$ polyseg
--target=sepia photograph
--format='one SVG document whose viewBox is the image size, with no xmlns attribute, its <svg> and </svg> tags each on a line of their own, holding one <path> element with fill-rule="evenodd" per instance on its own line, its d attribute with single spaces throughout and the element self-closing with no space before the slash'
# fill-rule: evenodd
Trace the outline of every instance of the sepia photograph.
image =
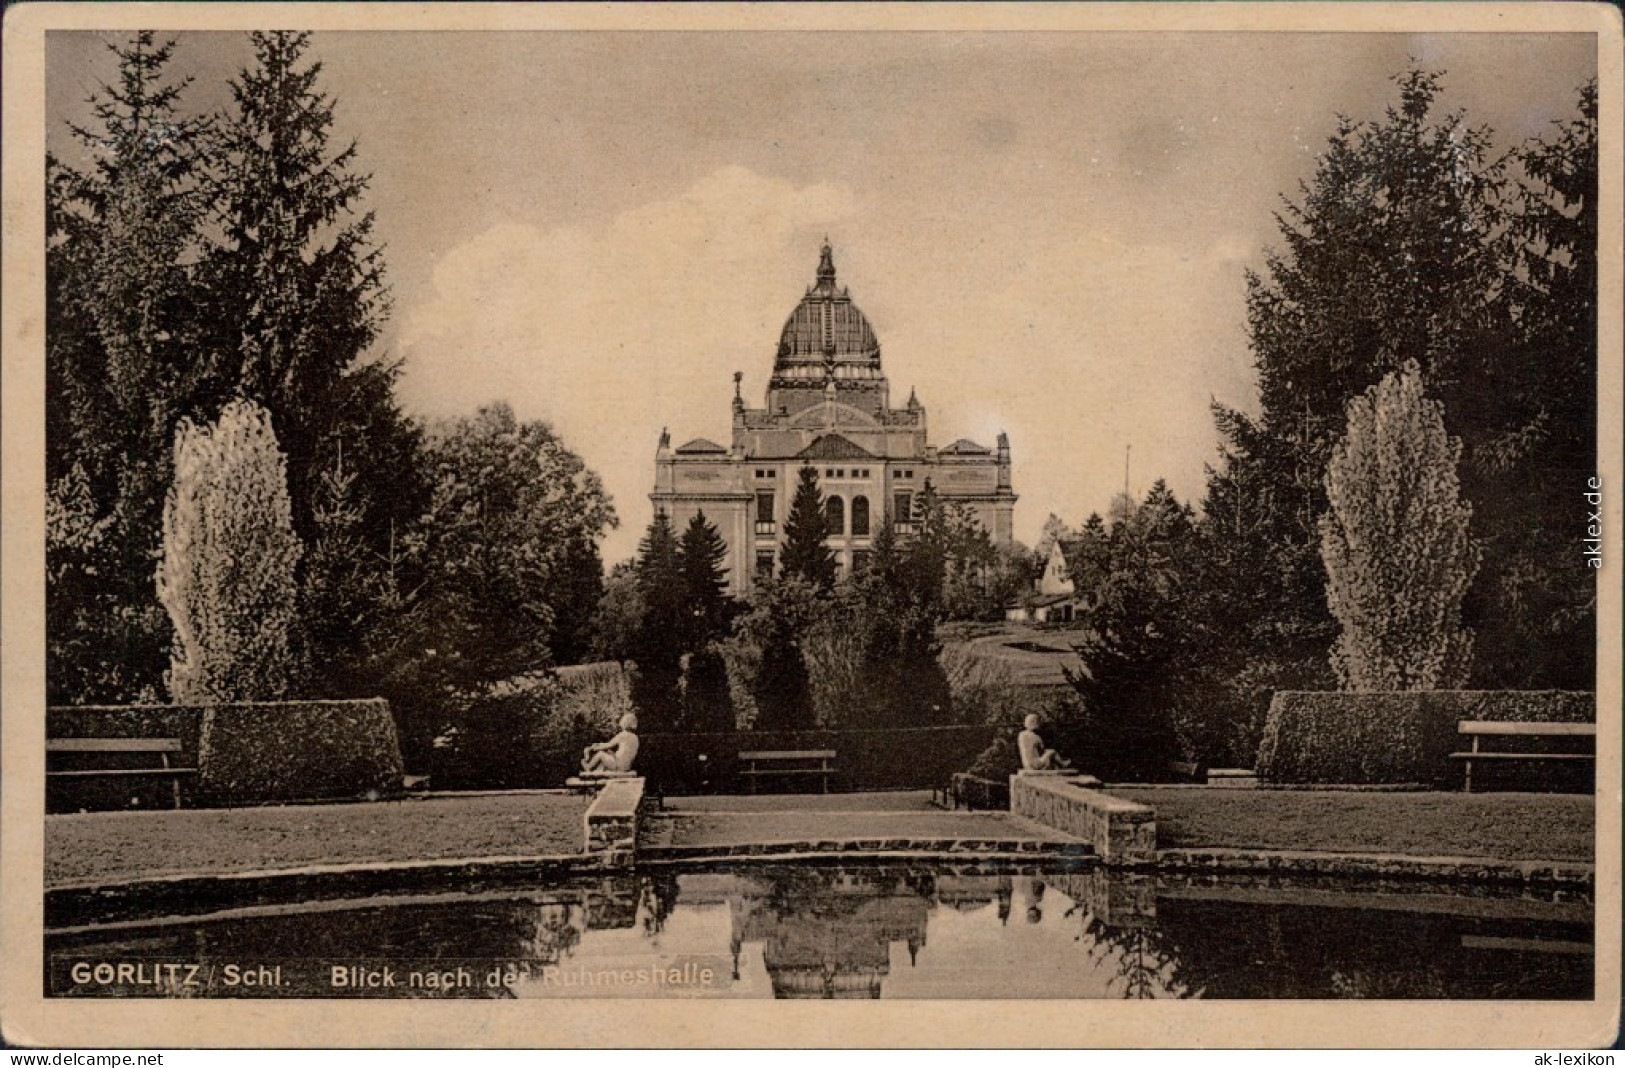
<svg viewBox="0 0 1625 1068">
<path fill-rule="evenodd" d="M 1619 1027 L 1621 38 L 1619 12 L 1601 5 L 878 5 L 427 6 L 35 4 L 6 12 L 4 1029 L 7 1042 L 184 1045 L 536 1045 L 1613 1044 Z M 788 1000 L 917 1002 L 867 1010 L 702 1004 Z"/>
</svg>

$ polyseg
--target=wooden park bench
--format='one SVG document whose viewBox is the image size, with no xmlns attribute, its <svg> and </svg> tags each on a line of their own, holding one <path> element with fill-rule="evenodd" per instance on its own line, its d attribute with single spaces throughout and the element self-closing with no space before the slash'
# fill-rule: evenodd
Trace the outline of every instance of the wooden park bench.
<svg viewBox="0 0 1625 1068">
<path fill-rule="evenodd" d="M 119 767 L 101 767 L 86 769 L 47 770 L 48 780 L 169 779 L 174 805 L 177 809 L 181 807 L 181 779 L 197 775 L 197 769 L 172 766 L 170 756 L 182 752 L 182 742 L 175 738 L 63 738 L 47 739 L 46 754 L 90 754 L 104 757 L 111 754 L 157 755 L 160 766 L 135 768 Z"/>
<path fill-rule="evenodd" d="M 757 793 L 760 780 L 766 777 L 818 777 L 822 793 L 829 793 L 829 781 L 836 773 L 835 764 L 836 750 L 777 750 L 773 751 L 742 751 L 737 754 L 739 765 L 739 776 L 749 782 L 751 794 Z"/>
<path fill-rule="evenodd" d="M 1570 763 L 1595 761 L 1595 723 L 1512 722 L 1496 721 L 1464 721 L 1458 722 L 1458 734 L 1472 738 L 1470 750 L 1450 754 L 1451 759 L 1464 761 L 1464 792 L 1472 792 L 1473 762 L 1551 762 Z M 1594 747 L 1591 752 L 1558 752 L 1531 750 L 1512 751 L 1483 749 L 1481 743 L 1485 738 L 1528 739 L 1588 739 Z"/>
</svg>

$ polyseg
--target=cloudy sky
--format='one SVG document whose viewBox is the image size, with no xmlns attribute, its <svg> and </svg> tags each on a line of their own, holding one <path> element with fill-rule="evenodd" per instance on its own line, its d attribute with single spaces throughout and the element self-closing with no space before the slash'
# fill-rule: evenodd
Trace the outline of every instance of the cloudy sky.
<svg viewBox="0 0 1625 1068">
<path fill-rule="evenodd" d="M 1515 145 L 1571 115 L 1577 87 L 1596 72 L 1590 35 L 1391 34 L 328 32 L 313 39 L 342 138 L 357 138 L 396 304 L 380 351 L 405 359 L 402 403 L 423 416 L 451 415 L 506 398 L 522 417 L 546 419 L 604 476 L 624 523 L 604 547 L 608 562 L 630 554 L 645 523 L 659 430 L 727 441 L 732 372 L 743 371 L 747 400 L 760 405 L 780 326 L 812 278 L 822 237 L 833 242 L 840 278 L 876 328 L 896 400 L 917 388 L 937 444 L 1011 434 L 1019 537 L 1031 543 L 1050 511 L 1076 524 L 1122 486 L 1126 446 L 1136 493 L 1160 475 L 1183 497 L 1198 497 L 1216 444 L 1208 404 L 1254 405 L 1253 375 L 1245 336 L 1244 275 L 1276 240 L 1272 212 L 1309 172 L 1339 114 L 1378 116 L 1409 58 L 1447 72 L 1447 101 Z M 106 35 L 53 33 L 47 43 L 49 145 L 71 153 L 63 120 L 84 121 L 84 98 L 113 73 Z M 196 77 L 183 101 L 199 111 L 223 106 L 225 82 L 249 57 L 241 34 L 180 34 L 175 71 Z"/>
</svg>

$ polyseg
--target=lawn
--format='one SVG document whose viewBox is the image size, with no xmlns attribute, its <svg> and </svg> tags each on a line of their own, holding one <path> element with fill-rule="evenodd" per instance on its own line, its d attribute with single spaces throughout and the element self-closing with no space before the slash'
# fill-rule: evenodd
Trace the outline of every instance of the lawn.
<svg viewBox="0 0 1625 1068">
<path fill-rule="evenodd" d="M 1111 793 L 1155 806 L 1160 848 L 1215 847 L 1477 857 L 1501 860 L 1593 861 L 1595 805 L 1591 796 L 1519 793 L 1439 793 L 1198 789 L 1113 789 Z"/>
<path fill-rule="evenodd" d="M 571 794 L 477 796 L 353 804 L 54 815 L 47 817 L 45 832 L 45 877 L 47 886 L 91 880 L 111 882 L 149 876 L 282 869 L 305 865 L 520 855 L 579 854 L 583 849 L 585 798 Z"/>
</svg>

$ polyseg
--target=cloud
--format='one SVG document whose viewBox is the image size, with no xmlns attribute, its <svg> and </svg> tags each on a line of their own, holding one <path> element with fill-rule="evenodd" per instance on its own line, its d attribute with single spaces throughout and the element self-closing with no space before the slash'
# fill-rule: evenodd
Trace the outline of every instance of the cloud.
<svg viewBox="0 0 1625 1068">
<path fill-rule="evenodd" d="M 431 298 L 405 315 L 403 401 L 428 414 L 454 414 L 503 397 L 525 418 L 546 418 L 605 480 L 625 524 L 605 545 L 606 560 L 629 556 L 647 522 L 657 434 L 668 426 L 677 444 L 696 436 L 728 441 L 733 370 L 744 371 L 747 402 L 760 405 L 780 327 L 813 276 L 819 241 L 830 232 L 841 277 L 878 331 L 897 403 L 914 387 L 929 411 L 932 441 L 941 446 L 963 436 L 989 444 L 1001 429 L 1012 437 L 1018 537 L 1031 542 L 1049 511 L 1078 523 L 1122 488 L 1124 447 L 1133 444 L 1133 486 L 1138 495 L 1161 476 L 1185 499 L 1201 496 L 1203 461 L 1215 454 L 1209 398 L 1246 405 L 1253 391 L 1244 331 L 1243 264 L 1253 248 L 1240 236 L 1180 245 L 1124 240 L 1107 219 L 1095 225 L 1018 229 L 1019 220 L 954 216 L 922 201 L 882 211 L 835 184 L 796 185 L 735 166 L 708 175 L 680 194 L 628 210 L 596 228 L 500 225 L 447 252 L 434 270 Z"/>
<path fill-rule="evenodd" d="M 732 372 L 738 368 L 760 381 L 769 369 L 779 328 L 812 273 L 822 232 L 857 211 L 848 189 L 832 184 L 796 185 L 731 165 L 711 173 L 678 195 L 627 210 L 599 227 L 538 228 L 520 223 L 499 224 L 443 254 L 433 272 L 430 298 L 404 313 L 400 345 L 406 362 L 400 393 L 406 406 L 430 416 L 463 413 L 496 399 L 507 399 L 522 418 L 545 418 L 604 478 L 624 522 L 605 547 L 609 561 L 629 554 L 647 520 L 656 439 L 663 425 L 679 436 L 727 437 Z"/>
</svg>

